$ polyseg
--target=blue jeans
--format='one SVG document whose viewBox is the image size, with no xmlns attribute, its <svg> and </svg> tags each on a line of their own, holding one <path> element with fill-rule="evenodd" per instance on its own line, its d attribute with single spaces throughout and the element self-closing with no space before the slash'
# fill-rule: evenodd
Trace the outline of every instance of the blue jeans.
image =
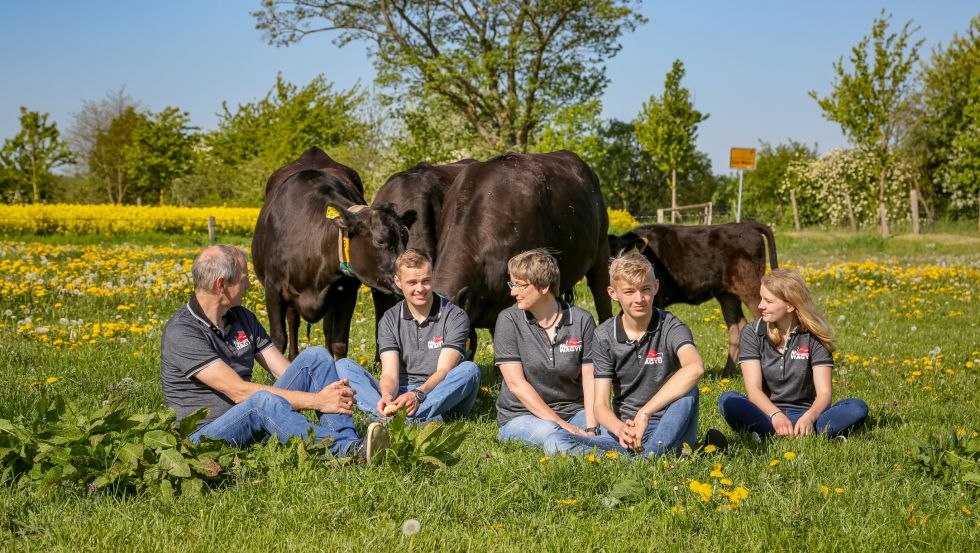
<svg viewBox="0 0 980 553">
<path fill-rule="evenodd" d="M 448 372 L 444 379 L 438 383 L 408 420 L 412 421 L 440 420 L 444 417 L 461 417 L 469 414 L 474 404 L 479 390 L 480 378 L 480 368 L 471 361 L 463 361 Z M 381 397 L 380 383 L 373 375 L 349 358 L 345 358 L 337 361 L 337 371 L 340 378 L 346 378 L 356 393 L 355 398 L 359 409 L 378 419 L 383 415 L 376 410 Z M 401 394 L 419 387 L 421 383 L 398 387 L 398 393 Z"/>
<path fill-rule="evenodd" d="M 643 456 L 653 455 L 659 456 L 671 451 L 679 451 L 685 443 L 694 448 L 697 438 L 699 407 L 699 389 L 695 386 L 689 393 L 669 404 L 659 420 L 650 420 L 642 438 Z M 624 448 L 620 445 L 618 437 L 611 433 L 606 435 L 592 437 L 575 435 L 563 430 L 548 437 L 544 444 L 544 449 L 547 454 L 565 453 L 575 455 L 583 455 L 595 449 L 600 452 L 605 451 L 616 451 L 622 454 L 635 455 L 633 451 Z"/>
<path fill-rule="evenodd" d="M 224 440 L 237 447 L 244 447 L 255 442 L 264 441 L 275 433 L 284 444 L 291 436 L 305 437 L 312 431 L 317 441 L 332 439 L 328 449 L 334 456 L 346 456 L 351 454 L 359 439 L 351 415 L 328 413 L 319 413 L 319 424 L 312 423 L 306 416 L 294 409 L 287 400 L 269 391 L 259 390 L 192 434 L 189 439 L 195 443 L 203 436 Z M 339 380 L 332 356 L 327 350 L 321 347 L 309 347 L 296 357 L 281 377 L 275 382 L 274 387 L 289 390 L 317 392 L 332 382 Z"/>
<path fill-rule="evenodd" d="M 719 399 L 719 407 L 723 416 L 731 428 L 737 431 L 754 432 L 762 436 L 773 435 L 775 431 L 770 418 L 742 394 L 730 391 L 723 394 Z M 825 433 L 830 438 L 841 435 L 845 436 L 865 422 L 869 409 L 863 400 L 855 398 L 848 398 L 836 402 L 821 414 L 814 425 L 816 432 Z M 781 410 L 794 425 L 805 412 L 807 408 L 782 408 Z"/>
<path fill-rule="evenodd" d="M 543 445 L 549 436 L 563 430 L 558 424 L 529 414 L 518 416 L 510 420 L 498 429 L 498 440 L 503 441 L 511 440 L 524 442 L 533 445 Z M 568 423 L 581 428 L 586 428 L 586 421 L 585 410 L 583 409 L 566 419 Z"/>
</svg>

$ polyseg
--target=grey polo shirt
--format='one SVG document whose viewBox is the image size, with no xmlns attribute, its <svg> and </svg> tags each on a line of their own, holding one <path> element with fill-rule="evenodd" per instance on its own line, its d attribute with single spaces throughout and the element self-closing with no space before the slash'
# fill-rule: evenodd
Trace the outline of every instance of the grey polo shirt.
<svg viewBox="0 0 980 553">
<path fill-rule="evenodd" d="M 399 385 L 422 384 L 435 372 L 440 354 L 443 348 L 450 348 L 464 354 L 469 331 L 469 321 L 465 312 L 442 296 L 434 295 L 434 300 L 428 316 L 421 322 L 416 322 L 404 299 L 385 313 L 380 321 L 377 335 L 379 354 L 389 351 L 398 351 L 400 360 L 399 377 Z"/>
<path fill-rule="evenodd" d="M 498 315 L 494 335 L 495 365 L 520 362 L 523 368 L 524 377 L 537 392 L 545 403 L 561 417 L 567 420 L 585 407 L 582 386 L 582 365 L 592 363 L 591 352 L 595 324 L 591 314 L 577 307 L 560 302 L 561 316 L 556 326 L 554 340 L 549 340 L 546 331 L 539 326 L 530 312 L 521 310 L 514 306 L 503 311 Z M 498 426 L 502 426 L 515 417 L 531 413 L 510 390 L 504 380 L 496 403 Z"/>
<path fill-rule="evenodd" d="M 833 367 L 833 359 L 831 354 L 819 340 L 808 332 L 797 329 L 790 333 L 784 353 L 779 353 L 767 334 L 767 326 L 760 318 L 742 328 L 740 340 L 739 361 L 754 360 L 760 361 L 763 379 L 763 391 L 778 408 L 800 408 L 805 409 L 811 406 L 816 396 L 812 367 L 826 365 Z"/>
<path fill-rule="evenodd" d="M 196 298 L 192 295 L 191 300 L 177 311 L 164 327 L 161 348 L 161 378 L 164 398 L 167 406 L 175 410 L 178 421 L 199 408 L 209 408 L 209 415 L 199 423 L 199 427 L 214 420 L 235 404 L 232 400 L 202 383 L 194 377 L 198 372 L 220 360 L 232 368 L 243 380 L 251 381 L 255 355 L 273 344 L 268 335 L 253 313 L 241 306 L 230 309 L 224 317 L 222 328 L 213 325 L 203 312 Z"/>
<path fill-rule="evenodd" d="M 634 418 L 639 410 L 656 394 L 666 382 L 681 366 L 677 353 L 685 345 L 694 343 L 692 334 L 688 327 L 671 313 L 658 308 L 654 308 L 647 330 L 638 340 L 630 340 L 624 328 L 621 314 L 605 321 L 597 328 L 592 355 L 595 368 L 595 379 L 612 379 L 613 411 L 622 421 Z M 666 407 L 649 418 L 659 420 L 665 411 Z"/>
</svg>

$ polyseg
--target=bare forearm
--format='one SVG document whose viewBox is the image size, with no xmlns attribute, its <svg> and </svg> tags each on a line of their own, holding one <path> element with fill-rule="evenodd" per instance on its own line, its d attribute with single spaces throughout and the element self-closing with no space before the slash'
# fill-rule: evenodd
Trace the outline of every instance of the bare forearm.
<svg viewBox="0 0 980 553">
<path fill-rule="evenodd" d="M 665 408 L 678 399 L 688 394 L 696 386 L 699 379 L 704 371 L 694 367 L 683 367 L 667 380 L 667 381 L 641 409 L 641 411 L 649 416 L 651 416 Z"/>
</svg>

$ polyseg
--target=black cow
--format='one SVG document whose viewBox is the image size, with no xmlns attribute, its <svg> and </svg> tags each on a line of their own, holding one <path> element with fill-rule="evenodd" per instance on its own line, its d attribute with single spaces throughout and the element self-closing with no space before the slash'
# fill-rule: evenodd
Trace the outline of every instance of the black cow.
<svg viewBox="0 0 980 553">
<path fill-rule="evenodd" d="M 416 220 L 409 230 L 407 248 L 419 249 L 435 261 L 439 221 L 442 211 L 445 194 L 458 174 L 470 163 L 476 160 L 465 159 L 450 164 L 436 165 L 423 163 L 391 176 L 375 195 L 372 206 L 390 202 L 400 214 L 410 211 L 416 212 Z M 372 293 L 377 324 L 384 312 L 396 304 L 400 297 L 373 288 Z"/>
<path fill-rule="evenodd" d="M 766 273 L 766 240 L 768 240 L 769 262 L 772 268 L 778 267 L 774 236 L 769 226 L 753 221 L 740 223 L 696 226 L 661 225 L 647 225 L 638 227 L 620 237 L 609 236 L 611 251 L 616 254 L 636 247 L 651 261 L 661 285 L 653 303 L 662 308 L 675 303 L 699 304 L 715 297 L 720 304 L 724 320 L 729 330 L 729 357 L 726 363 L 725 374 L 734 374 L 738 357 L 740 332 L 746 322 L 740 302 L 746 304 L 754 319 L 759 316 L 761 278 Z"/>
<path fill-rule="evenodd" d="M 474 328 L 494 328 L 498 312 L 514 304 L 507 287 L 507 261 L 514 255 L 533 248 L 545 247 L 554 251 L 561 273 L 559 294 L 568 293 L 583 276 L 587 276 L 600 321 L 611 316 L 610 298 L 607 293 L 609 246 L 607 239 L 608 217 L 595 173 L 575 154 L 566 150 L 545 154 L 505 154 L 486 161 L 468 164 L 447 192 L 437 243 L 436 265 L 433 278 L 435 288 L 466 311 Z"/>
<path fill-rule="evenodd" d="M 338 357 L 346 356 L 350 324 L 360 283 L 389 292 L 394 290 L 392 278 L 394 259 L 403 249 L 408 236 L 406 228 L 413 222 L 414 212 L 409 212 L 400 217 L 389 204 L 367 208 L 363 197 L 352 183 L 342 181 L 331 171 L 321 168 L 304 169 L 294 164 L 295 171 L 285 172 L 281 181 L 271 183 L 257 222 L 252 244 L 253 262 L 256 274 L 265 289 L 271 336 L 276 346 L 293 358 L 298 354 L 298 336 L 299 316 L 311 323 L 322 319 L 325 338 L 333 354 Z M 349 239 L 349 266 L 356 277 L 345 275 L 341 269 L 344 231 Z M 327 218 L 328 206 L 337 214 Z M 289 331 L 284 328 L 288 312 Z"/>
<path fill-rule="evenodd" d="M 275 171 L 267 181 L 265 195 L 267 196 L 272 188 L 283 182 L 290 176 L 306 169 L 321 169 L 335 176 L 343 184 L 350 187 L 362 197 L 364 193 L 363 185 L 359 175 L 355 170 L 337 162 L 322 150 L 316 147 L 312 147 L 295 160 Z"/>
</svg>

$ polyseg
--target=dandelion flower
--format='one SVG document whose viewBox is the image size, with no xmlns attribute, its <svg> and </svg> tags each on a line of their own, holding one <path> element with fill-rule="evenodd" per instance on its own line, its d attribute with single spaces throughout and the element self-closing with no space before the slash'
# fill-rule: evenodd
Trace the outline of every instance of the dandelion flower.
<svg viewBox="0 0 980 553">
<path fill-rule="evenodd" d="M 706 453 L 713 453 L 717 450 L 716 446 L 712 444 L 707 444 L 702 450 Z"/>
<path fill-rule="evenodd" d="M 821 485 L 819 490 L 821 494 L 826 498 L 829 494 L 829 488 L 825 485 Z"/>
<path fill-rule="evenodd" d="M 619 453 L 614 450 L 610 450 L 605 452 L 605 457 L 609 459 L 616 459 L 619 457 Z"/>
<path fill-rule="evenodd" d="M 47 376 L 46 383 L 49 384 L 53 384 L 59 381 L 58 377 L 50 376 L 48 378 Z"/>
<path fill-rule="evenodd" d="M 543 456 L 539 458 L 539 463 L 545 463 L 551 460 L 551 457 L 547 456 Z"/>
<path fill-rule="evenodd" d="M 402 527 L 402 531 L 403 535 L 408 536 L 412 536 L 416 534 L 420 531 L 420 522 L 416 519 L 408 519 L 403 523 Z"/>
<path fill-rule="evenodd" d="M 780 461 L 776 459 L 772 459 L 771 461 L 770 459 L 769 465 L 770 467 L 774 467 L 778 465 L 780 462 Z"/>
<path fill-rule="evenodd" d="M 730 479 L 726 477 L 727 478 L 721 478 L 719 482 L 724 485 L 732 485 L 733 483 L 734 482 Z"/>
<path fill-rule="evenodd" d="M 556 503 L 560 505 L 572 506 L 577 505 L 578 501 L 577 499 L 560 499 L 562 500 L 557 500 Z"/>
<path fill-rule="evenodd" d="M 962 505 L 964 506 L 961 506 L 961 512 L 962 512 L 967 516 L 972 516 L 972 512 L 966 505 Z"/>
<path fill-rule="evenodd" d="M 844 493 L 845 489 L 841 487 L 837 487 L 834 489 L 835 493 L 840 494 Z"/>
<path fill-rule="evenodd" d="M 689 485 L 691 491 L 698 495 L 703 502 L 707 502 L 711 499 L 714 487 L 708 483 L 702 483 L 696 480 L 692 480 Z"/>
<path fill-rule="evenodd" d="M 720 464 L 715 464 L 710 474 L 710 476 L 716 478 L 720 478 L 724 477 L 724 475 L 721 469 L 722 465 Z"/>
<path fill-rule="evenodd" d="M 790 451 L 788 451 L 783 454 L 783 458 L 787 460 L 792 460 L 796 458 L 797 456 L 794 452 Z"/>
</svg>

